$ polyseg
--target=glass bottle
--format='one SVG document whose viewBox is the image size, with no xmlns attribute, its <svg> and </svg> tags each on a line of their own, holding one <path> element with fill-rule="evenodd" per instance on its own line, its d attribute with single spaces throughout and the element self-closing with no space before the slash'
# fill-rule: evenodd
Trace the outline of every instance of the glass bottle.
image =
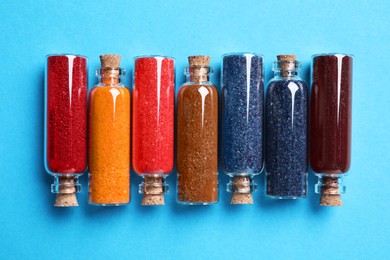
<svg viewBox="0 0 390 260">
<path fill-rule="evenodd" d="M 172 170 L 174 165 L 174 99 L 175 91 L 174 87 L 175 83 L 174 74 L 174 59 L 169 57 L 159 56 L 143 56 L 135 58 L 134 75 L 133 102 L 132 118 L 133 122 L 132 141 L 132 160 L 134 171 L 138 174 L 143 177 L 143 181 L 139 188 L 139 192 L 144 195 L 141 205 L 164 205 L 164 193 L 168 191 L 168 186 L 164 180 Z"/>
<path fill-rule="evenodd" d="M 277 61 L 273 63 L 274 78 L 269 82 L 266 95 L 266 137 L 265 141 L 266 149 L 266 194 L 272 198 L 287 199 L 301 198 L 306 197 L 307 193 L 308 153 L 307 121 L 308 113 L 308 90 L 307 85 L 299 76 L 301 65 L 296 59 L 295 55 L 277 55 Z"/>
<path fill-rule="evenodd" d="M 209 66 L 210 57 L 206 56 L 190 56 L 189 59 L 190 66 L 185 68 L 186 81 L 179 90 L 177 103 L 178 107 L 177 114 L 177 172 L 178 178 L 177 189 L 178 195 L 177 199 L 179 203 L 195 205 L 204 205 L 218 202 L 218 94 L 216 89 L 210 81 L 210 77 L 213 72 L 213 68 Z"/>
<path fill-rule="evenodd" d="M 252 178 L 261 172 L 263 167 L 263 111 L 264 89 L 263 56 L 251 53 L 231 53 L 222 56 L 223 61 L 221 71 L 222 106 L 221 139 L 221 162 L 223 171 L 230 176 L 230 180 L 227 186 L 227 190 L 232 193 L 231 204 L 253 204 L 252 192 L 256 190 L 256 185 Z"/>
<path fill-rule="evenodd" d="M 88 160 L 89 164 L 89 204 L 104 206 L 111 205 L 116 206 L 128 204 L 130 200 L 130 92 L 122 83 L 122 79 L 125 74 L 125 70 L 120 65 L 121 55 L 107 54 L 100 56 L 101 66 L 96 72 L 99 82 L 90 92 L 89 105 L 89 156 Z"/>
<path fill-rule="evenodd" d="M 343 178 L 350 168 L 351 158 L 351 126 L 352 104 L 352 70 L 353 56 L 344 54 L 321 54 L 312 56 L 311 81 L 312 86 L 311 97 L 310 130 L 310 164 L 319 179 L 316 185 L 316 192 L 321 194 L 320 204 L 323 206 L 342 206 L 341 196 L 345 191 L 345 187 L 343 184 Z"/>
<path fill-rule="evenodd" d="M 87 137 L 86 133 L 87 99 L 87 58 L 79 55 L 65 54 L 47 55 L 45 74 L 44 145 L 44 161 L 46 172 L 54 177 L 54 182 L 51 186 L 51 192 L 57 194 L 54 206 L 64 207 L 73 206 L 78 206 L 77 199 L 75 193 L 80 192 L 81 186 L 78 179 L 85 171 L 87 167 Z"/>
</svg>

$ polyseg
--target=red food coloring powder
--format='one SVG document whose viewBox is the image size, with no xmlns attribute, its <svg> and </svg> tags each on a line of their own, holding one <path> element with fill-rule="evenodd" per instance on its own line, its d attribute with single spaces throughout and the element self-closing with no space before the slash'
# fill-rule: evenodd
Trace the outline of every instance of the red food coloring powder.
<svg viewBox="0 0 390 260">
<path fill-rule="evenodd" d="M 134 78 L 133 103 L 133 113 L 132 152 L 133 156 L 132 158 L 134 170 L 139 174 L 167 174 L 172 171 L 174 160 L 174 59 L 157 56 L 155 57 L 143 57 L 135 59 Z"/>
<path fill-rule="evenodd" d="M 86 58 L 72 55 L 60 55 L 58 56 L 49 56 L 47 62 L 47 129 L 46 159 L 48 169 L 53 173 L 78 174 L 85 172 L 87 164 L 86 158 L 87 154 L 86 119 L 87 111 L 87 79 Z"/>
</svg>

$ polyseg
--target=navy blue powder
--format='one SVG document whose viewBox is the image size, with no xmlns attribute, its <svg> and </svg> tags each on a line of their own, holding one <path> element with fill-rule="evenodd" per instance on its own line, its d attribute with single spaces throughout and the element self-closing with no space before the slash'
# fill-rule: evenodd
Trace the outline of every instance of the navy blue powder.
<svg viewBox="0 0 390 260">
<path fill-rule="evenodd" d="M 261 56 L 250 54 L 232 54 L 223 56 L 223 64 L 221 84 L 222 84 L 222 120 L 221 124 L 222 132 L 221 144 L 222 142 L 221 155 L 221 161 L 223 170 L 227 173 L 257 173 L 261 172 L 263 165 L 263 106 L 264 94 L 263 71 L 263 60 Z"/>
<path fill-rule="evenodd" d="M 307 134 L 307 86 L 305 82 L 301 80 L 290 80 L 282 79 L 269 82 L 266 97 L 266 113 L 265 117 L 266 137 L 266 175 L 267 195 L 278 197 L 305 197 L 307 192 L 307 173 L 308 169 Z"/>
</svg>

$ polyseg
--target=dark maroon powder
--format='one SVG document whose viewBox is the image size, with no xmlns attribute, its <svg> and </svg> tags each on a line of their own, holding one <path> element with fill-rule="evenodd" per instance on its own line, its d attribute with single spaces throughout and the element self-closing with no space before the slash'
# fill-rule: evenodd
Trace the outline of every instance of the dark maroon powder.
<svg viewBox="0 0 390 260">
<path fill-rule="evenodd" d="M 310 116 L 310 163 L 313 170 L 318 173 L 331 174 L 341 174 L 349 171 L 351 156 L 351 127 L 352 93 L 352 57 L 347 55 L 337 54 L 331 54 L 327 55 L 318 55 L 313 58 L 312 79 L 311 107 Z"/>
</svg>

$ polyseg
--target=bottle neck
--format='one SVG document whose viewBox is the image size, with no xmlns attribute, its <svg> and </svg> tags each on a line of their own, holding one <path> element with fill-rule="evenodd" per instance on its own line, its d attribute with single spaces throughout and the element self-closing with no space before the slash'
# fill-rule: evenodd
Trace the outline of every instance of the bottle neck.
<svg viewBox="0 0 390 260">
<path fill-rule="evenodd" d="M 318 178 L 318 182 L 315 186 L 315 192 L 320 194 L 320 206 L 342 206 L 341 194 L 345 193 L 347 187 L 343 183 L 343 174 L 334 175 L 330 174 L 317 174 Z"/>
<path fill-rule="evenodd" d="M 185 70 L 186 82 L 189 83 L 197 83 L 210 82 L 211 76 L 213 73 L 213 68 L 208 66 L 189 66 L 191 67 L 186 67 Z"/>
<path fill-rule="evenodd" d="M 257 185 L 254 181 L 253 179 L 253 175 L 237 175 L 235 176 L 230 176 L 229 182 L 227 185 L 227 190 L 228 192 L 237 193 L 251 193 L 257 190 Z"/>
<path fill-rule="evenodd" d="M 143 194 L 142 205 L 164 205 L 164 194 L 168 192 L 169 188 L 168 183 L 167 185 L 165 179 L 166 175 L 156 174 L 152 174 L 150 175 L 145 175 L 141 177 L 143 177 L 143 181 L 139 186 L 139 193 Z"/>
<path fill-rule="evenodd" d="M 252 192 L 256 191 L 257 186 L 255 182 L 254 184 L 253 178 L 253 175 L 248 175 L 244 173 L 244 175 L 240 175 L 240 174 L 234 176 L 230 176 L 230 179 L 228 184 L 227 185 L 227 190 L 232 193 L 230 204 L 253 204 L 253 199 Z"/>
<path fill-rule="evenodd" d="M 78 206 L 78 204 L 76 194 L 77 193 L 81 191 L 81 186 L 78 180 L 78 176 L 71 176 L 73 175 L 65 176 L 66 175 L 60 176 L 59 175 L 54 177 L 54 182 L 51 186 L 51 189 L 52 193 L 56 193 L 57 194 L 56 199 L 54 206 L 59 207 L 69 207 Z"/>
<path fill-rule="evenodd" d="M 104 67 L 106 68 L 101 68 L 97 69 L 96 74 L 98 78 L 99 85 L 105 85 L 103 86 L 112 85 L 120 85 L 122 80 L 122 78 L 125 74 L 125 70 L 121 68 L 116 68 Z"/>
<path fill-rule="evenodd" d="M 52 193 L 63 194 L 68 194 L 77 193 L 81 191 L 81 186 L 78 179 L 78 176 L 55 176 L 54 178 L 54 182 L 51 186 L 51 191 Z"/>
<path fill-rule="evenodd" d="M 286 71 L 280 70 L 275 70 L 274 73 L 274 77 L 277 78 L 290 79 L 295 78 L 299 78 L 299 72 L 295 70 L 284 70 Z"/>
<path fill-rule="evenodd" d="M 301 63 L 295 60 L 279 60 L 273 63 L 274 78 L 287 79 L 295 79 L 299 78 L 299 72 L 301 68 Z"/>
<path fill-rule="evenodd" d="M 153 174 L 149 175 L 143 175 L 143 181 L 139 186 L 139 194 L 158 195 L 163 194 L 168 192 L 169 187 L 165 179 L 166 176 L 157 174 Z"/>
<path fill-rule="evenodd" d="M 315 192 L 319 194 L 326 194 L 331 195 L 340 194 L 344 194 L 346 190 L 346 186 L 343 183 L 344 174 L 339 174 L 335 175 L 329 174 L 316 174 L 318 178 L 318 182 L 315 186 Z"/>
</svg>

